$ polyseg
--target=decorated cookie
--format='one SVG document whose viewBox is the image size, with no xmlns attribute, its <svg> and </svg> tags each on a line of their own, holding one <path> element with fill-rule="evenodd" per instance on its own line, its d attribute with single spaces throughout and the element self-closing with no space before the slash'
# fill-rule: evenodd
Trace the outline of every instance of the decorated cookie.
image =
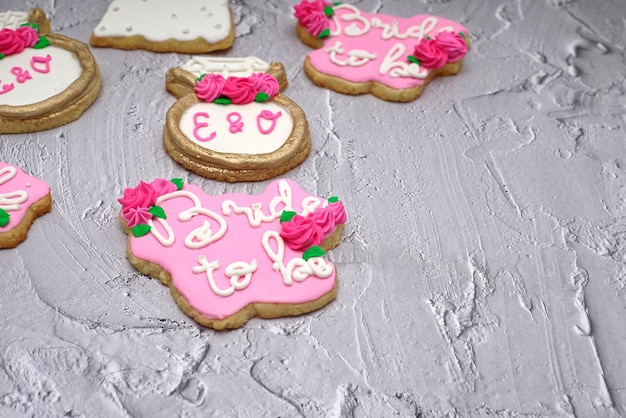
<svg viewBox="0 0 626 418">
<path fill-rule="evenodd" d="M 28 230 L 35 219 L 51 210 L 51 198 L 49 186 L 44 182 L 25 173 L 20 168 L 0 161 L 0 249 L 11 248 L 16 246 L 27 238 Z"/>
<path fill-rule="evenodd" d="M 91 45 L 98 47 L 110 47 L 122 49 L 142 49 L 157 52 L 202 53 L 230 48 L 234 40 L 234 25 L 229 5 L 227 0 L 186 0 L 182 1 L 160 0 L 113 0 L 102 19 L 94 30 L 90 39 Z"/>
<path fill-rule="evenodd" d="M 76 120 L 96 99 L 100 89 L 101 81 L 99 69 L 89 49 L 85 44 L 62 35 L 49 33 L 50 24 L 40 9 L 35 9 L 29 13 L 7 12 L 0 14 L 0 133 L 19 133 L 39 131 L 54 128 Z"/>
<path fill-rule="evenodd" d="M 279 83 L 279 91 L 281 92 L 285 90 L 287 86 L 287 80 L 283 64 L 278 62 L 271 63 L 267 63 L 254 56 L 244 57 L 224 57 L 196 56 L 187 61 L 184 65 L 170 69 L 166 74 L 166 87 L 169 92 L 177 98 L 179 98 L 194 91 L 198 79 L 206 74 L 219 74 L 226 78 L 230 76 L 243 77 L 248 77 L 254 73 L 262 72 L 272 75 Z"/>
<path fill-rule="evenodd" d="M 122 206 L 120 217 L 123 230 L 129 235 L 127 255 L 131 263 L 142 273 L 158 279 L 169 287 L 175 301 L 184 312 L 201 324 L 215 329 L 238 328 L 254 317 L 271 318 L 300 315 L 320 308 L 335 298 L 337 291 L 337 273 L 334 265 L 327 260 L 324 253 L 339 243 L 346 217 L 343 204 L 335 198 L 324 199 L 308 194 L 292 181 L 283 179 L 272 181 L 261 195 L 228 194 L 220 197 L 207 195 L 200 187 L 185 184 L 179 179 L 168 180 L 158 179 L 124 190 L 124 197 L 118 200 Z"/>
<path fill-rule="evenodd" d="M 304 66 L 305 72 L 315 84 L 343 93 L 355 95 L 369 93 L 385 100 L 403 102 L 412 101 L 420 96 L 425 86 L 437 76 L 455 75 L 461 70 L 463 59 L 469 47 L 468 31 L 462 26 L 450 20 L 429 15 L 419 15 L 408 18 L 362 12 L 352 5 L 327 2 L 323 0 L 302 0 L 300 4 L 294 6 L 297 22 L 296 31 L 300 39 L 307 45 L 316 49 L 307 56 Z"/>
<path fill-rule="evenodd" d="M 248 76 L 223 75 L 223 65 L 214 66 L 220 71 L 204 73 L 194 80 L 195 86 L 192 91 L 176 101 L 167 114 L 163 137 L 164 147 L 173 159 L 186 168 L 200 175 L 220 181 L 260 181 L 278 176 L 300 164 L 310 153 L 310 132 L 304 112 L 297 104 L 281 94 L 281 83 L 273 74 L 277 75 L 286 84 L 282 65 L 275 64 L 263 72 L 247 71 Z M 189 71 L 178 69 L 169 73 L 169 87 L 176 96 L 189 89 Z"/>
</svg>

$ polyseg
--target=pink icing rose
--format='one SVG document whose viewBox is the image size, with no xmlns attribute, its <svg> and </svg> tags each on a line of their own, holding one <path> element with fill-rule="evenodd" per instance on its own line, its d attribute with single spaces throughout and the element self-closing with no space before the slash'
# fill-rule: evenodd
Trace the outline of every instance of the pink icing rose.
<svg viewBox="0 0 626 418">
<path fill-rule="evenodd" d="M 315 13 L 323 12 L 325 7 L 332 4 L 322 0 L 302 0 L 300 4 L 294 6 L 294 16 L 301 22 L 302 19 L 307 17 L 312 14 Z"/>
<path fill-rule="evenodd" d="M 17 34 L 23 39 L 26 47 L 33 47 L 39 40 L 39 36 L 37 30 L 30 26 L 23 26 L 16 30 Z"/>
<path fill-rule="evenodd" d="M 438 45 L 437 41 L 430 39 L 422 39 L 415 47 L 413 55 L 416 59 L 420 61 L 423 67 L 431 69 L 438 69 L 443 67 L 448 62 L 448 55 L 445 49 L 444 49 Z"/>
<path fill-rule="evenodd" d="M 0 31 L 0 54 L 9 55 L 18 53 L 24 50 L 25 46 L 25 41 L 17 32 L 9 28 L 5 28 Z"/>
<path fill-rule="evenodd" d="M 325 236 L 334 229 L 336 224 L 335 220 L 334 215 L 331 211 L 326 208 L 320 208 L 315 211 L 309 215 L 317 226 L 321 229 L 323 234 Z"/>
<path fill-rule="evenodd" d="M 153 181 L 150 185 L 154 191 L 157 198 L 168 193 L 173 192 L 177 190 L 177 186 L 169 180 L 158 178 Z"/>
<path fill-rule="evenodd" d="M 249 76 L 249 82 L 257 92 L 263 92 L 267 94 L 271 100 L 279 91 L 279 83 L 272 75 L 264 73 L 255 73 Z"/>
<path fill-rule="evenodd" d="M 233 104 L 244 104 L 253 102 L 257 93 L 254 87 L 249 82 L 248 78 L 236 77 L 229 77 L 226 81 L 222 90 L 222 94 L 230 99 Z"/>
<path fill-rule="evenodd" d="M 456 62 L 460 60 L 464 57 L 468 50 L 467 44 L 465 40 L 459 33 L 447 31 L 441 31 L 437 36 L 435 40 L 439 46 L 447 52 L 448 56 L 448 62 Z"/>
<path fill-rule="evenodd" d="M 150 184 L 140 181 L 139 185 L 134 188 L 128 188 L 124 190 L 124 197 L 117 200 L 122 206 L 122 210 L 123 212 L 129 209 L 146 208 L 153 206 L 156 200 L 157 196 L 154 190 Z"/>
<path fill-rule="evenodd" d="M 315 219 L 311 216 L 304 217 L 300 215 L 295 215 L 290 221 L 281 223 L 282 230 L 280 235 L 288 246 L 295 251 L 304 251 L 315 245 L 319 245 L 324 240 L 324 231 L 316 224 Z"/>
<path fill-rule="evenodd" d="M 345 224 L 347 221 L 347 215 L 345 211 L 345 208 L 342 202 L 338 201 L 337 202 L 333 202 L 328 205 L 326 209 L 332 213 L 334 220 L 336 224 Z"/>
<path fill-rule="evenodd" d="M 122 216 L 127 222 L 127 226 L 130 228 L 140 224 L 146 224 L 149 220 L 153 218 L 152 214 L 148 212 L 148 208 L 144 207 L 139 207 L 137 208 L 129 208 L 122 211 Z"/>
<path fill-rule="evenodd" d="M 329 28 L 328 18 L 323 11 L 320 13 L 313 13 L 306 17 L 301 20 L 300 23 L 307 31 L 307 32 L 316 37 L 320 35 L 322 31 Z"/>
<path fill-rule="evenodd" d="M 194 89 L 196 93 L 198 98 L 207 102 L 211 102 L 217 98 L 222 94 L 222 90 L 226 82 L 223 76 L 219 74 L 207 74 L 199 81 L 197 83 Z"/>
</svg>

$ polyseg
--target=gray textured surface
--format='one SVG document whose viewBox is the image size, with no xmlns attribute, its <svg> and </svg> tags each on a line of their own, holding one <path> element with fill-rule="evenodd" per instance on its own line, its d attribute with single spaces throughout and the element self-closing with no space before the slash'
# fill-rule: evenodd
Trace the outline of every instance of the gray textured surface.
<svg viewBox="0 0 626 418">
<path fill-rule="evenodd" d="M 182 177 L 212 193 L 262 191 L 266 183 L 222 184 L 189 174 L 166 155 L 160 141 L 166 111 L 175 100 L 164 90 L 164 71 L 185 62 L 190 56 L 98 49 L 93 51 L 104 76 L 100 98 L 79 121 L 51 131 L 0 137 L 0 157 L 50 182 L 54 200 L 53 211 L 33 224 L 28 240 L 15 249 L 0 252 L 2 336 L 0 340 L 0 416 L 260 416 L 308 416 L 546 417 L 550 416 L 607 417 L 626 415 L 626 264 L 625 84 L 626 6 L 623 0 L 451 1 L 384 0 L 356 2 L 362 10 L 404 15 L 430 12 L 462 22 L 472 34 L 472 47 L 460 76 L 436 80 L 419 100 L 409 104 L 387 103 L 369 96 L 349 97 L 314 87 L 300 68 L 309 49 L 295 37 L 290 1 L 238 1 L 232 1 L 238 36 L 228 56 L 256 55 L 265 60 L 284 62 L 291 83 L 286 93 L 307 112 L 312 129 L 313 151 L 308 160 L 287 175 L 312 193 L 340 195 L 350 215 L 343 241 L 331 254 L 339 269 L 340 287 L 337 300 L 319 312 L 292 319 L 253 320 L 239 330 L 219 333 L 201 328 L 179 311 L 164 286 L 135 272 L 124 256 L 126 237 L 119 228 L 117 199 L 125 187 L 157 177 Z M 48 13 L 55 31 L 85 41 L 107 7 L 106 0 L 51 0 L 38 4 Z M 2 9 L 23 10 L 35 5 L 32 0 L 2 0 Z"/>
</svg>

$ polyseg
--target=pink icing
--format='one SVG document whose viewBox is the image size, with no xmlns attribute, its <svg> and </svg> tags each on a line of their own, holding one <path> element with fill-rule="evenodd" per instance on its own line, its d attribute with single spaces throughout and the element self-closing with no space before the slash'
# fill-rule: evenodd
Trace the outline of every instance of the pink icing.
<svg viewBox="0 0 626 418">
<path fill-rule="evenodd" d="M 408 18 L 404 18 L 381 14 L 372 14 L 360 11 L 353 6 L 343 4 L 333 7 L 335 15 L 329 20 L 331 36 L 323 38 L 324 46 L 308 55 L 310 63 L 318 72 L 350 81 L 359 83 L 375 81 L 395 89 L 405 89 L 424 84 L 423 78 L 417 78 L 413 76 L 397 75 L 398 71 L 406 69 L 410 64 L 407 60 L 407 56 L 411 55 L 417 42 L 427 36 L 433 38 L 443 31 L 463 32 L 467 36 L 467 31 L 462 25 L 444 18 L 427 15 L 418 15 Z M 343 61 L 348 61 L 350 57 L 348 54 L 353 51 L 365 51 L 369 54 L 375 54 L 375 58 L 369 58 L 361 61 L 359 66 L 339 65 L 331 61 L 331 55 L 327 50 L 334 46 L 338 41 L 344 53 L 336 56 Z M 371 25 L 375 19 L 381 24 Z M 364 32 L 356 35 L 351 31 Z M 396 37 L 393 31 L 402 35 Z M 428 68 L 422 70 L 428 75 Z"/>
<path fill-rule="evenodd" d="M 9 223 L 3 227 L 0 227 L 0 232 L 6 232 L 16 227 L 22 220 L 29 207 L 46 196 L 50 191 L 49 186 L 41 180 L 27 174 L 18 167 L 0 161 L 0 208 L 6 210 L 10 215 Z M 17 204 L 18 209 L 14 208 L 15 202 L 23 200 L 25 196 L 25 201 Z M 15 169 L 15 175 L 11 174 Z"/>
<path fill-rule="evenodd" d="M 280 88 L 278 82 L 272 75 L 265 73 L 255 73 L 250 75 L 249 82 L 257 92 L 264 92 L 271 98 L 278 94 Z"/>
<path fill-rule="evenodd" d="M 422 66 L 429 69 L 438 69 L 443 67 L 448 62 L 448 55 L 446 50 L 439 46 L 436 40 L 428 39 L 422 39 L 415 47 L 413 54 L 414 57 L 420 61 Z"/>
<path fill-rule="evenodd" d="M 321 32 L 329 27 L 328 17 L 324 14 L 324 8 L 332 4 L 322 0 L 303 0 L 300 4 L 294 6 L 294 14 L 300 25 L 304 27 L 311 35 L 317 37 Z"/>
<path fill-rule="evenodd" d="M 144 223 L 153 216 L 148 211 L 149 208 L 155 205 L 157 198 L 163 195 L 177 190 L 177 187 L 170 181 L 162 179 L 157 179 L 150 183 L 146 183 L 141 181 L 139 185 L 134 188 L 129 188 L 125 189 L 123 198 L 117 200 L 122 206 L 121 214 L 131 228 L 136 225 Z"/>
<path fill-rule="evenodd" d="M 211 73 L 203 76 L 200 81 L 198 81 L 194 89 L 198 97 L 199 98 L 207 102 L 211 102 L 220 96 L 223 88 L 226 81 L 222 75 L 218 74 Z"/>
<path fill-rule="evenodd" d="M 230 99 L 233 104 L 243 104 L 253 102 L 258 90 L 256 90 L 246 77 L 228 77 L 222 91 L 222 94 Z"/>
<path fill-rule="evenodd" d="M 39 40 L 39 35 L 37 31 L 33 27 L 29 26 L 23 26 L 16 29 L 17 34 L 24 40 L 25 47 L 33 47 Z"/>
<path fill-rule="evenodd" d="M 0 54 L 9 55 L 18 53 L 24 50 L 26 46 L 26 40 L 16 31 L 9 28 L 5 28 L 0 31 Z"/>
<path fill-rule="evenodd" d="M 283 115 L 281 111 L 274 113 L 268 110 L 262 110 L 257 116 L 257 128 L 259 132 L 265 135 L 270 134 L 275 128 L 278 118 Z M 262 120 L 267 120 L 271 121 L 271 125 L 267 128 L 262 127 Z"/>
<path fill-rule="evenodd" d="M 319 208 L 305 217 L 298 215 L 294 216 L 290 221 L 281 223 L 282 230 L 280 234 L 283 238 L 289 247 L 295 250 L 304 251 L 312 246 L 321 244 L 323 240 L 332 234 L 337 224 L 345 224 L 347 218 L 343 204 L 340 202 L 335 202 L 324 208 Z"/>
<path fill-rule="evenodd" d="M 436 38 L 437 44 L 448 53 L 448 62 L 456 62 L 462 59 L 466 54 L 468 50 L 467 44 L 466 40 L 458 33 L 445 31 L 439 33 Z"/>
<path fill-rule="evenodd" d="M 335 285 L 334 266 L 326 261 L 332 270 L 325 279 L 312 274 L 287 285 L 281 272 L 273 268 L 275 263 L 263 245 L 264 234 L 273 234 L 283 243 L 278 234 L 281 230 L 280 215 L 284 209 L 304 213 L 303 203 L 306 199 L 306 210 L 311 211 L 309 199 L 317 199 L 317 205 L 321 206 L 325 201 L 305 192 L 294 182 L 285 179 L 272 181 L 261 195 L 228 194 L 223 196 L 210 196 L 199 187 L 186 184 L 182 190 L 161 197 L 158 204 L 167 213 L 167 223 L 174 237 L 172 245 L 163 245 L 152 232 L 140 238 L 130 236 L 130 249 L 135 256 L 159 265 L 171 274 L 173 285 L 196 311 L 209 318 L 222 319 L 235 313 L 247 305 L 257 302 L 296 304 L 314 300 L 329 292 Z M 248 286 L 227 296 L 219 296 L 211 287 L 206 272 L 194 272 L 202 255 L 209 262 L 218 262 L 219 266 L 213 272 L 214 284 L 221 289 L 228 288 L 231 282 L 224 272 L 234 263 L 242 262 L 257 265 Z M 225 221 L 225 234 L 215 241 L 196 249 L 190 248 L 185 244 L 186 238 L 195 230 L 208 224 L 213 234 L 222 229 L 217 217 Z M 281 262 L 285 265 L 302 258 L 302 251 L 296 251 L 283 244 L 284 252 Z M 210 210 L 216 216 L 208 216 L 205 212 L 189 216 L 184 213 L 195 207 L 193 199 L 183 193 L 190 193 L 196 197 L 203 210 Z M 165 236 L 169 235 L 162 223 L 154 222 L 153 230 Z M 278 253 L 279 242 L 271 238 L 269 245 L 272 251 Z M 255 207 L 257 211 L 250 221 L 244 210 L 254 211 Z M 255 218 L 259 226 L 253 226 Z"/>
</svg>

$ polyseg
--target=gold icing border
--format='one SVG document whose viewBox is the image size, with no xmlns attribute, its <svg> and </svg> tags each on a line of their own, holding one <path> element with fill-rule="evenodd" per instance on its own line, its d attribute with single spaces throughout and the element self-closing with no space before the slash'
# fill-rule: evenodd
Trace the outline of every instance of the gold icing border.
<svg viewBox="0 0 626 418">
<path fill-rule="evenodd" d="M 278 149 L 270 153 L 248 155 L 244 154 L 224 153 L 218 152 L 204 148 L 187 138 L 182 132 L 179 126 L 182 114 L 190 107 L 201 102 L 194 94 L 188 94 L 174 103 L 167 113 L 163 137 L 164 146 L 169 155 L 182 166 L 200 175 L 217 180 L 233 182 L 242 181 L 260 181 L 275 177 L 295 167 L 305 160 L 310 152 L 311 144 L 309 126 L 304 112 L 295 102 L 280 94 L 271 99 L 290 113 L 294 124 L 292 132 L 283 145 Z"/>
<path fill-rule="evenodd" d="M 94 102 L 98 95 L 101 85 L 101 78 L 99 69 L 91 52 L 86 44 L 59 34 L 46 35 L 50 41 L 50 45 L 58 47 L 74 53 L 77 57 L 83 69 L 82 75 L 65 90 L 45 100 L 33 104 L 18 106 L 0 105 L 0 133 L 17 133 L 34 132 L 49 129 L 63 125 L 75 120 Z"/>
</svg>

